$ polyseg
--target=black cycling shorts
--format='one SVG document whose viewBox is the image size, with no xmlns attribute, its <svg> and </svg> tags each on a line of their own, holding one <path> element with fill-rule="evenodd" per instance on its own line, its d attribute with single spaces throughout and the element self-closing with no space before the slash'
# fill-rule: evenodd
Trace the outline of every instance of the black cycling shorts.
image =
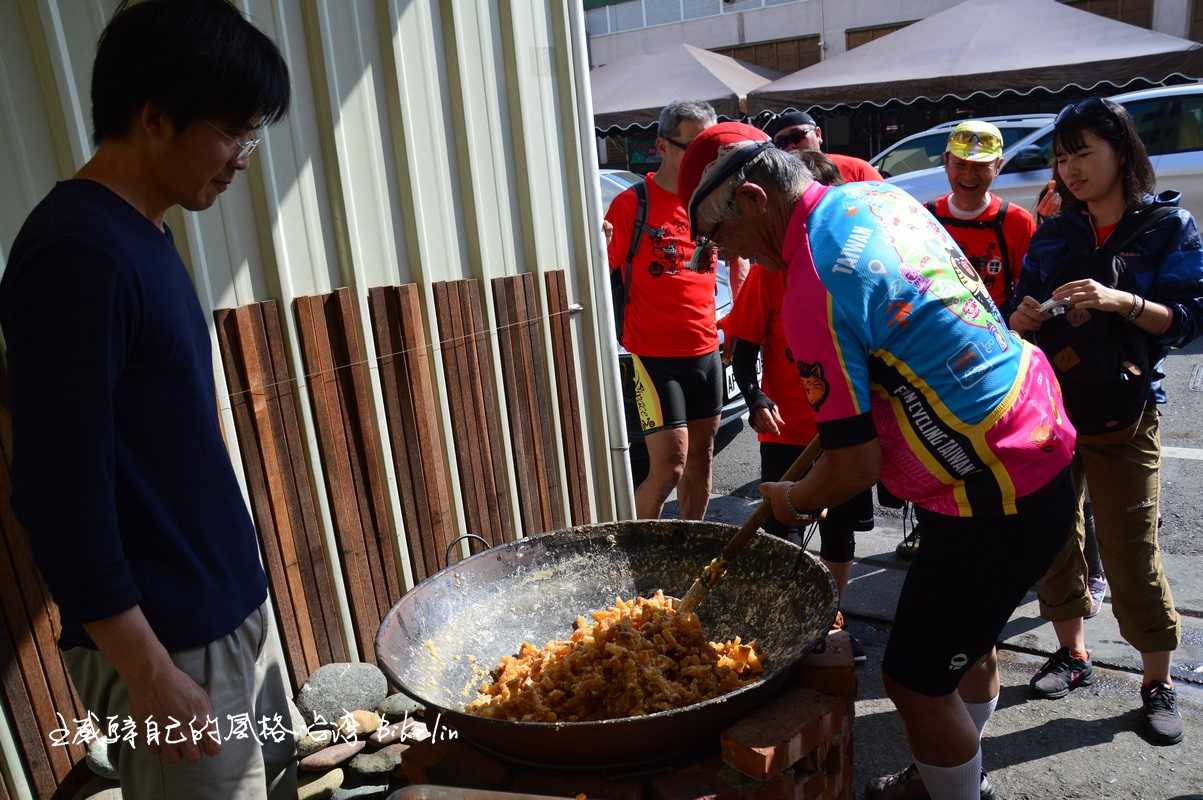
<svg viewBox="0 0 1203 800">
<path fill-rule="evenodd" d="M 854 531 L 869 531 L 874 529 L 874 508 L 871 490 L 865 490 L 838 506 L 828 509 L 827 515 L 820 524 L 820 557 L 830 563 L 845 563 L 853 560 L 855 543 Z M 760 443 L 761 462 L 761 480 L 765 482 L 779 482 L 784 474 L 804 450 L 802 446 L 765 442 Z M 788 539 L 791 528 L 771 517 L 763 529 L 773 535 Z"/>
<path fill-rule="evenodd" d="M 633 354 L 635 399 L 642 431 L 646 434 L 686 426 L 688 422 L 711 418 L 719 415 L 722 410 L 725 378 L 722 362 L 718 350 L 703 356 L 679 358 L 637 356 Z"/>
<path fill-rule="evenodd" d="M 916 509 L 922 534 L 900 594 L 895 619 L 883 661 L 883 673 L 907 688 L 926 696 L 945 696 L 955 691 L 965 671 L 990 652 L 1013 612 L 1051 565 L 1072 528 L 1076 504 L 1072 474 L 1068 468 L 1040 490 L 1017 500 L 1018 514 L 993 517 L 953 517 Z"/>
</svg>

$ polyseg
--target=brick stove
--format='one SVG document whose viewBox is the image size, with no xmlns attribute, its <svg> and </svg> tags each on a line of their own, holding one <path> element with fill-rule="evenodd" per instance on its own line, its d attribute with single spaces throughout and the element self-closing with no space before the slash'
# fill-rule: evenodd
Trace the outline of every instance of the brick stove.
<svg viewBox="0 0 1203 800">
<path fill-rule="evenodd" d="M 806 656 L 796 675 L 777 697 L 726 730 L 710 750 L 677 760 L 672 764 L 629 773 L 561 772 L 509 765 L 458 740 L 426 743 L 409 748 L 396 776 L 411 783 L 571 798 L 583 793 L 591 800 L 851 800 L 853 796 L 853 730 L 856 677 L 849 636 L 842 631 L 828 635 L 821 652 Z"/>
</svg>

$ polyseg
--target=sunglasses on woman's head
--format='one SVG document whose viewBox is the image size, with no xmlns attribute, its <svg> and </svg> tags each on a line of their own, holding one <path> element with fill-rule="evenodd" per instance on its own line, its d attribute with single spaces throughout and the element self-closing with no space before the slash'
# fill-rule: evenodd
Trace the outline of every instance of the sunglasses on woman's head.
<svg viewBox="0 0 1203 800">
<path fill-rule="evenodd" d="M 801 142 L 808 136 L 816 130 L 815 126 L 810 126 L 801 126 L 790 131 L 779 134 L 773 139 L 774 145 L 781 149 L 786 149 L 797 145 Z"/>
<path fill-rule="evenodd" d="M 1096 116 L 1101 112 L 1114 118 L 1115 112 L 1101 97 L 1090 97 L 1079 102 L 1066 105 L 1056 116 L 1054 126 L 1058 127 L 1072 118 Z"/>
</svg>

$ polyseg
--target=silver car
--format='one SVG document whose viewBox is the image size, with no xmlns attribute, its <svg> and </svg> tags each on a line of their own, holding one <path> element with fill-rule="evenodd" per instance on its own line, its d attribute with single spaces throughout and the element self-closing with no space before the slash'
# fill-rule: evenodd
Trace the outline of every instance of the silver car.
<svg viewBox="0 0 1203 800">
<path fill-rule="evenodd" d="M 942 171 L 942 158 L 948 136 L 952 129 L 963 120 L 958 119 L 945 122 L 926 130 L 901 139 L 872 158 L 870 162 L 884 178 L 896 178 L 921 172 Z M 1003 135 L 1004 150 L 1008 148 L 1031 133 L 1042 128 L 1053 121 L 1055 115 L 1047 114 L 982 117 L 996 126 Z"/>
<path fill-rule="evenodd" d="M 1197 217 L 1203 212 L 1203 82 L 1122 93 L 1111 98 L 1125 107 L 1133 117 L 1138 131 L 1146 147 L 1155 171 L 1159 190 L 1175 190 L 1182 193 L 1181 205 Z M 1053 124 L 1049 122 L 1004 152 L 1004 162 L 1001 172 L 992 185 L 991 192 L 1033 211 L 1040 192 L 1051 178 Z M 949 192 L 947 179 L 942 169 L 915 173 L 889 180 L 922 202 L 933 200 Z"/>
</svg>

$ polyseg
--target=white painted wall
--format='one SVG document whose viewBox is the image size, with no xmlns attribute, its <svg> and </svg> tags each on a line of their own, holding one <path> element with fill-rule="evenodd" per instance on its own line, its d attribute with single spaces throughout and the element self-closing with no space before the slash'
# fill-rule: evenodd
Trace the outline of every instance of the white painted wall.
<svg viewBox="0 0 1203 800">
<path fill-rule="evenodd" d="M 956 5 L 961 0 L 800 0 L 796 2 L 599 36 L 590 37 L 589 44 L 591 65 L 597 66 L 635 54 L 653 52 L 683 42 L 709 49 L 813 35 L 822 33 L 825 46 L 825 58 L 845 51 L 845 32 L 850 29 L 917 20 Z"/>
<path fill-rule="evenodd" d="M 1192 2 L 1199 2 L 1203 0 L 1154 0 L 1153 30 L 1182 38 L 1189 38 L 1189 27 L 1192 8 Z"/>
</svg>

